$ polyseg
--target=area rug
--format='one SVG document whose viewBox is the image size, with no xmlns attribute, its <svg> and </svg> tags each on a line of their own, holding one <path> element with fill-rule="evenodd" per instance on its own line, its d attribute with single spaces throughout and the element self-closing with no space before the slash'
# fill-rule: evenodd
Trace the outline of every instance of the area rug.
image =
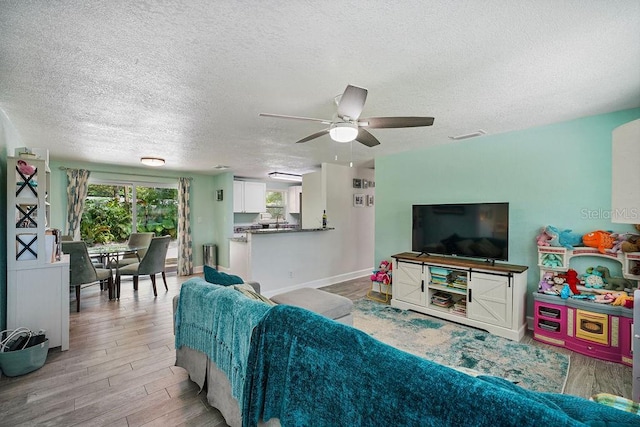
<svg viewBox="0 0 640 427">
<path fill-rule="evenodd" d="M 411 311 L 400 310 L 384 304 L 365 299 L 354 301 L 354 326 L 379 340 L 396 348 L 466 372 L 498 376 L 512 381 L 530 390 L 546 392 L 562 393 L 569 369 L 569 356 L 531 345 L 514 342 L 480 330 Z"/>
</svg>

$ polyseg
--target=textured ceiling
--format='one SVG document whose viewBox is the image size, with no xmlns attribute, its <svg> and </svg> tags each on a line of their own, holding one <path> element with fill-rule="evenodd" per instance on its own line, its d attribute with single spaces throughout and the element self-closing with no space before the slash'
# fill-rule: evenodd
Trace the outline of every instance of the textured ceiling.
<svg viewBox="0 0 640 427">
<path fill-rule="evenodd" d="M 0 0 L 0 114 L 17 135 L 22 146 L 48 148 L 52 158 L 138 166 L 140 156 L 166 157 L 168 169 L 215 173 L 214 165 L 228 165 L 237 176 L 264 178 L 271 171 L 306 173 L 323 162 L 370 165 L 375 157 L 450 142 L 447 136 L 465 134 L 479 129 L 494 134 L 640 106 L 640 0 L 592 0 L 362 1 L 213 1 L 209 0 L 173 1 L 70 1 Z M 325 136 L 301 145 L 294 141 L 325 128 L 323 124 L 259 117 L 260 112 L 323 118 L 331 118 L 335 110 L 334 99 L 350 83 L 370 90 L 362 116 L 435 116 L 433 127 L 371 130 L 382 144 L 371 149 L 360 144 L 338 144 Z M 453 143 L 481 143 L 479 139 Z"/>
</svg>

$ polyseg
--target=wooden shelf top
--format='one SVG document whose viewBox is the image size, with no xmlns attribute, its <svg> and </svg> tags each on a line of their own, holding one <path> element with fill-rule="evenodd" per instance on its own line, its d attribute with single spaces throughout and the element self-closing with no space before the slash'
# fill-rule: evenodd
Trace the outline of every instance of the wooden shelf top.
<svg viewBox="0 0 640 427">
<path fill-rule="evenodd" d="M 521 273 L 527 270 L 527 266 L 502 263 L 493 263 L 486 261 L 436 255 L 424 255 L 420 256 L 419 254 L 410 252 L 406 252 L 392 255 L 392 258 L 422 263 L 430 265 L 464 267 L 474 269 L 472 268 L 493 271 L 516 273 Z"/>
</svg>

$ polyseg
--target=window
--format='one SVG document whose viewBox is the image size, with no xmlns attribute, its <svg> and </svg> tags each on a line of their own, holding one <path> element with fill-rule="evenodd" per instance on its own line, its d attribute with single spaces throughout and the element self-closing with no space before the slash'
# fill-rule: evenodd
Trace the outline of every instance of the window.
<svg viewBox="0 0 640 427">
<path fill-rule="evenodd" d="M 285 207 L 285 193 L 282 191 L 266 191 L 266 211 L 271 214 L 273 219 L 284 219 Z"/>
<path fill-rule="evenodd" d="M 87 196 L 80 226 L 81 239 L 90 244 L 97 244 L 120 243 L 126 242 L 133 229 L 139 232 L 154 232 L 156 236 L 170 235 L 172 241 L 167 255 L 167 259 L 177 258 L 177 252 L 171 249 L 176 247 L 177 231 L 177 186 L 165 186 L 153 184 L 144 184 L 113 182 L 95 182 L 89 184 Z"/>
</svg>

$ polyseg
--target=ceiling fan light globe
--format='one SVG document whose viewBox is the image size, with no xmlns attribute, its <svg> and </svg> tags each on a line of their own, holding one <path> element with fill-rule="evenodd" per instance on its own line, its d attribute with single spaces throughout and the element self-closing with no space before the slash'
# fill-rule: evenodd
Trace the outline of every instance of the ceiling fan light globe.
<svg viewBox="0 0 640 427">
<path fill-rule="evenodd" d="M 343 143 L 353 141 L 357 137 L 358 133 L 358 125 L 353 123 L 343 123 L 335 123 L 331 125 L 329 132 L 330 136 L 334 141 Z"/>
</svg>

